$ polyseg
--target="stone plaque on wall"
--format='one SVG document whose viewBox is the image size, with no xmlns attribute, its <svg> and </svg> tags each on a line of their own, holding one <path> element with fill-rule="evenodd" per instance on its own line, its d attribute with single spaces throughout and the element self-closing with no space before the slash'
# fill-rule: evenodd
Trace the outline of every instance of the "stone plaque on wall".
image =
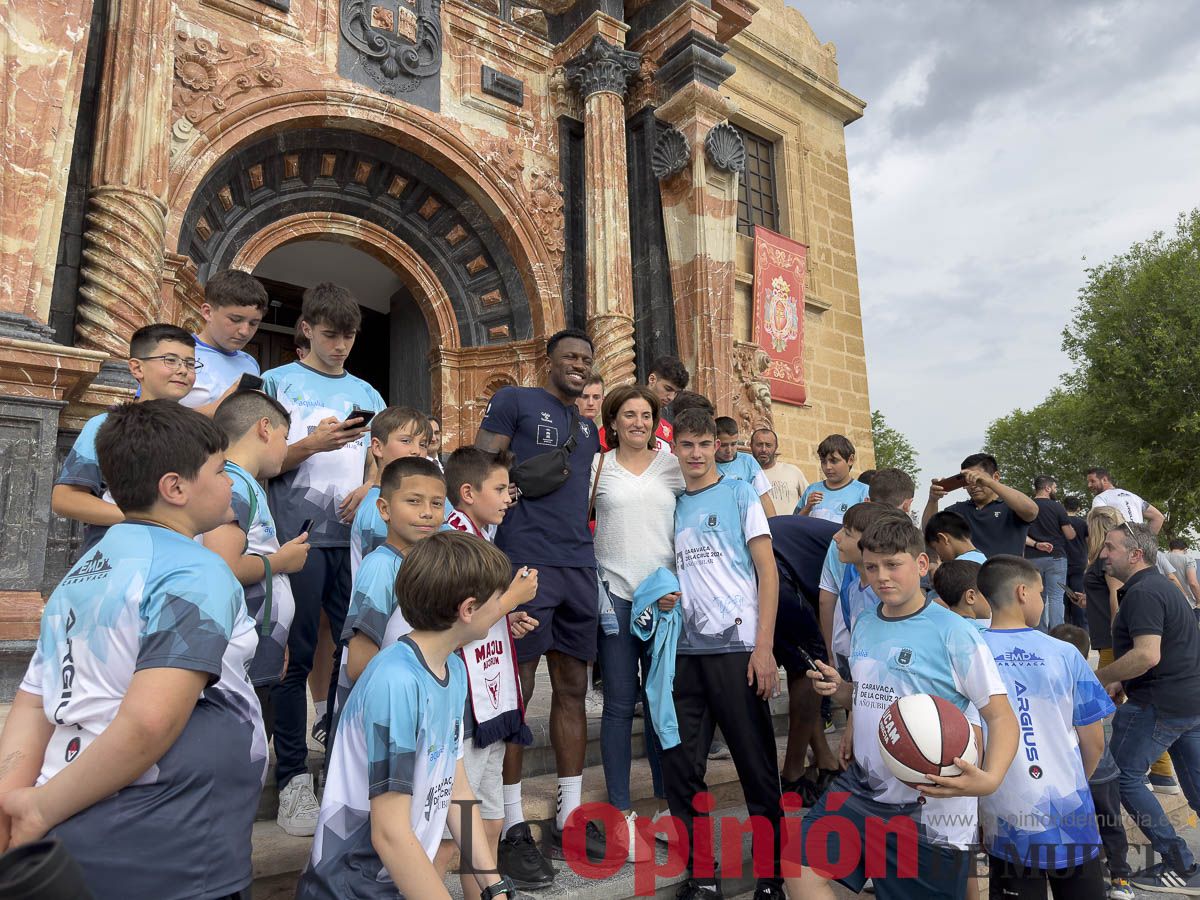
<svg viewBox="0 0 1200 900">
<path fill-rule="evenodd" d="M 40 588 L 45 557 L 46 535 L 50 514 L 50 491 L 54 475 L 55 451 L 53 436 L 57 432 L 58 414 L 64 403 L 37 399 L 6 397 L 0 403 L 0 590 L 36 590 Z"/>
<path fill-rule="evenodd" d="M 442 58 L 442 31 L 440 21 L 440 0 L 340 0 L 338 73 L 343 76 L 377 91 L 436 112 L 440 106 L 440 73 Z"/>
</svg>

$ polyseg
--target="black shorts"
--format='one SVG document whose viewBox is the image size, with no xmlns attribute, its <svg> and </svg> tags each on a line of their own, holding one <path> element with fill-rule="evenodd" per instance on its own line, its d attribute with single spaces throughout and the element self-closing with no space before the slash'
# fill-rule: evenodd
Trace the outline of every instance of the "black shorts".
<svg viewBox="0 0 1200 900">
<path fill-rule="evenodd" d="M 534 599 L 518 608 L 538 620 L 537 629 L 515 641 L 518 662 L 527 662 L 554 650 L 587 662 L 593 661 L 597 654 L 599 623 L 599 608 L 597 575 L 595 567 L 563 567 L 532 565 L 538 572 L 538 590 Z M 514 575 L 523 565 L 513 565 Z"/>
<path fill-rule="evenodd" d="M 800 676 L 809 668 L 796 648 L 803 648 L 813 659 L 827 662 L 826 648 L 816 613 L 808 602 L 800 598 L 785 600 L 782 592 L 777 615 L 773 650 L 777 663 L 783 666 L 790 677 Z"/>
<path fill-rule="evenodd" d="M 1048 886 L 1055 900 L 1073 900 L 1077 898 L 1100 898 L 1105 896 L 1106 888 L 1103 865 L 1098 854 L 1090 860 L 1079 865 L 1063 869 L 1044 869 L 1019 865 L 989 854 L 989 898 L 1015 898 L 1019 900 L 1045 900 Z"/>
</svg>

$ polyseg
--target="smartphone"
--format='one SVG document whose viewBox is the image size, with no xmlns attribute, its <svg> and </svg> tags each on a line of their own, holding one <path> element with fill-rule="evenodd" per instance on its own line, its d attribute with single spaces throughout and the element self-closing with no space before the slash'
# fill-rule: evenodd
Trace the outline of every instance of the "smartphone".
<svg viewBox="0 0 1200 900">
<path fill-rule="evenodd" d="M 956 475 L 934 481 L 938 487 L 948 493 L 966 487 L 966 479 L 961 473 Z"/>
<path fill-rule="evenodd" d="M 364 420 L 356 427 L 363 427 L 367 425 L 374 416 L 376 412 L 369 410 L 353 409 L 347 417 L 346 422 L 356 419 L 360 419 Z"/>
<path fill-rule="evenodd" d="M 310 535 L 316 519 L 310 518 L 304 521 L 300 530 L 299 534 L 309 533 Z"/>
<path fill-rule="evenodd" d="M 237 389 L 238 391 L 251 390 L 262 390 L 264 383 L 263 378 L 247 373 L 242 375 L 239 380 Z"/>
<path fill-rule="evenodd" d="M 808 670 L 814 671 L 821 675 L 821 680 L 825 680 L 825 676 L 818 667 L 810 654 L 805 651 L 802 647 L 796 647 L 797 651 Z"/>
</svg>

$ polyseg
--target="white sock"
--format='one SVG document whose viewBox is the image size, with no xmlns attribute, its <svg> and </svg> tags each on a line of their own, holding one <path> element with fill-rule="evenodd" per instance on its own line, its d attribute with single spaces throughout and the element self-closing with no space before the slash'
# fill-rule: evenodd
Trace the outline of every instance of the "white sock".
<svg viewBox="0 0 1200 900">
<path fill-rule="evenodd" d="M 582 781 L 582 775 L 558 778 L 558 788 L 556 824 L 560 832 L 565 826 L 565 822 L 572 812 L 581 805 Z"/>
<path fill-rule="evenodd" d="M 510 828 L 524 822 L 522 802 L 522 786 L 520 782 L 510 785 L 505 783 L 502 788 L 504 811 L 504 817 L 502 829 L 502 836 L 506 835 Z"/>
<path fill-rule="evenodd" d="M 327 707 L 327 701 L 323 700 L 319 701 L 314 701 L 314 707 L 317 720 L 319 720 L 325 716 Z"/>
</svg>

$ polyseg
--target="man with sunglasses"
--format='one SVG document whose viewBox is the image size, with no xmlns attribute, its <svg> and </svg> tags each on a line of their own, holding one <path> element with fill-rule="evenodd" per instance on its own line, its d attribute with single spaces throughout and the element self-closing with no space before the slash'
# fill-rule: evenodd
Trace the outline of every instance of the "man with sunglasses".
<svg viewBox="0 0 1200 900">
<path fill-rule="evenodd" d="M 1128 697 L 1115 713 L 1110 751 L 1118 768 L 1121 800 L 1163 861 L 1130 878 L 1134 886 L 1153 891 L 1200 896 L 1200 868 L 1186 842 L 1178 835 L 1144 778 L 1153 762 L 1168 751 L 1190 806 L 1200 813 L 1200 633 L 1188 603 L 1179 590 L 1157 571 L 1158 543 L 1150 525 L 1125 523 L 1107 532 L 1100 557 L 1107 561 L 1109 574 L 1124 582 L 1118 593 L 1118 609 L 1112 628 L 1115 661 L 1095 673 L 1113 698 Z"/>
<path fill-rule="evenodd" d="M 109 495 L 97 460 L 95 438 L 108 412 L 93 417 L 84 425 L 65 461 L 52 491 L 52 509 L 58 515 L 82 522 L 85 527 L 80 556 L 96 544 L 110 526 L 124 521 L 124 517 Z M 134 402 L 162 399 L 179 402 L 191 391 L 196 379 L 196 371 L 203 366 L 195 360 L 195 338 L 183 329 L 173 325 L 156 323 L 144 327 L 135 332 L 130 341 L 129 371 L 140 387 Z"/>
</svg>

